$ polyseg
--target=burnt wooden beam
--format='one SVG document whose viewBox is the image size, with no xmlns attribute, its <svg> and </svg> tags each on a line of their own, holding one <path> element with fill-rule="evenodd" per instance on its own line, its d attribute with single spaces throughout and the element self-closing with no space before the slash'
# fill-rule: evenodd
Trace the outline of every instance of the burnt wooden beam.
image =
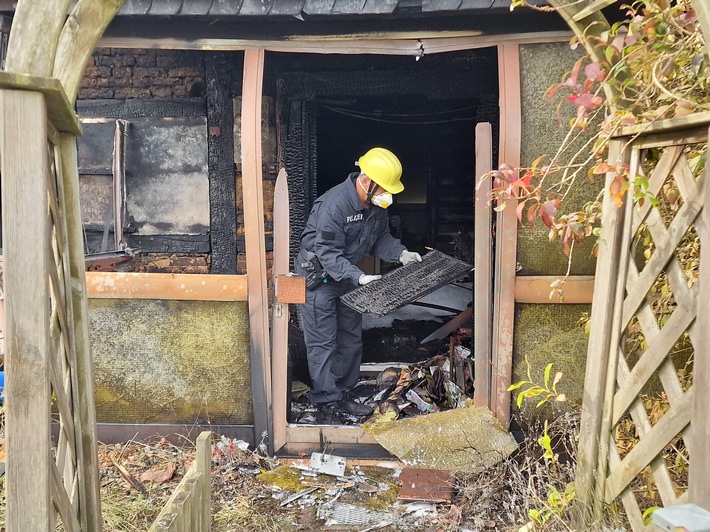
<svg viewBox="0 0 710 532">
<path fill-rule="evenodd" d="M 118 100 L 109 99 L 85 100 L 76 101 L 77 114 L 82 117 L 115 118 L 122 118 L 126 119 L 146 117 L 151 118 L 178 117 L 192 117 L 205 116 L 205 102 L 203 98 L 183 98 L 179 99 L 158 99 L 146 100 L 140 99 Z"/>
<path fill-rule="evenodd" d="M 273 237 L 272 233 L 266 233 L 264 239 L 265 237 L 265 251 L 270 252 L 274 250 Z M 237 239 L 237 246 L 240 251 L 245 249 L 245 235 L 238 235 L 236 241 Z"/>
<path fill-rule="evenodd" d="M 231 91 L 231 74 L 225 59 L 216 54 L 208 54 L 205 60 L 207 87 L 208 166 L 209 177 L 210 225 L 210 241 L 212 253 L 211 273 L 220 274 L 235 274 L 237 270 L 236 205 L 236 180 L 234 163 L 233 114 Z M 244 249 L 243 241 L 239 249 Z"/>
<path fill-rule="evenodd" d="M 178 253 L 183 253 L 187 254 L 196 253 L 209 253 L 210 249 L 210 239 L 209 235 L 184 235 L 174 234 L 172 235 L 124 235 L 124 239 L 128 248 L 141 250 L 141 252 Z"/>
</svg>

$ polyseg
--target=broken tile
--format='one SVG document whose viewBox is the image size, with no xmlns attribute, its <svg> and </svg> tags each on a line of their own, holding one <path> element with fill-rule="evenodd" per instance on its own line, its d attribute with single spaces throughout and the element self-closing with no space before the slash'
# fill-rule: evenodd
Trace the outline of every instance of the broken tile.
<svg viewBox="0 0 710 532">
<path fill-rule="evenodd" d="M 428 469 L 420 469 L 404 468 L 400 475 L 400 481 L 401 487 L 397 499 L 400 500 L 412 500 L 432 502 L 451 502 L 453 499 L 455 484 L 455 479 L 454 475 L 451 471 L 447 471 Z"/>
</svg>

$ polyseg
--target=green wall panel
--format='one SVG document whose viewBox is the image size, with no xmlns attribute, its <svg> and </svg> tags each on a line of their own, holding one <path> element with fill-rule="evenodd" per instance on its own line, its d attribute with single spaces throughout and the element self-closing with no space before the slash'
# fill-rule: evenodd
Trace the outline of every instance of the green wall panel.
<svg viewBox="0 0 710 532">
<path fill-rule="evenodd" d="M 248 306 L 246 302 L 216 302 L 127 299 L 93 299 L 89 301 L 90 315 L 90 335 L 93 360 L 97 418 L 98 422 L 129 423 L 174 423 L 251 424 L 253 420 L 249 348 Z"/>
<path fill-rule="evenodd" d="M 549 362 L 553 364 L 552 377 L 560 370 L 564 375 L 557 387 L 558 392 L 565 394 L 570 401 L 581 404 L 587 351 L 588 339 L 584 331 L 577 324 L 583 313 L 591 311 L 588 305 L 536 304 L 517 304 L 516 309 L 517 330 L 514 341 L 513 383 L 527 379 L 527 367 L 525 359 L 530 363 L 532 380 L 538 384 L 543 384 L 543 371 Z"/>
<path fill-rule="evenodd" d="M 568 43 L 557 43 L 520 45 L 522 116 L 521 164 L 528 167 L 539 156 L 544 155 L 547 163 L 554 156 L 569 130 L 568 123 L 574 112 L 571 105 L 562 105 L 562 126 L 557 124 L 557 106 L 560 99 L 567 95 L 560 90 L 553 100 L 545 98 L 545 92 L 552 84 L 563 81 L 581 54 L 580 50 L 572 51 Z M 522 269 L 521 274 L 538 275 L 561 275 L 567 271 L 568 259 L 558 241 L 548 242 L 548 229 L 540 221 L 535 228 L 526 222 L 518 230 L 518 261 Z M 578 209 L 595 197 L 601 184 L 588 181 L 586 169 L 577 180 L 573 189 L 565 199 L 565 212 Z M 574 249 L 571 273 L 577 275 L 593 275 L 596 261 L 591 257 L 592 240 L 588 239 Z M 570 160 L 571 156 L 585 144 L 595 127 L 591 126 L 559 159 L 560 163 Z"/>
</svg>

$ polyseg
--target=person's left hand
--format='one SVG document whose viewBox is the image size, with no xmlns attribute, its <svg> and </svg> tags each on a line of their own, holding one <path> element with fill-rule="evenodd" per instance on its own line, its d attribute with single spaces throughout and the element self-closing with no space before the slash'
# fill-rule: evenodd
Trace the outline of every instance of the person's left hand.
<svg viewBox="0 0 710 532">
<path fill-rule="evenodd" d="M 422 262 L 422 258 L 419 253 L 407 251 L 405 248 L 402 252 L 398 260 L 404 265 L 406 265 L 415 262 Z"/>
</svg>

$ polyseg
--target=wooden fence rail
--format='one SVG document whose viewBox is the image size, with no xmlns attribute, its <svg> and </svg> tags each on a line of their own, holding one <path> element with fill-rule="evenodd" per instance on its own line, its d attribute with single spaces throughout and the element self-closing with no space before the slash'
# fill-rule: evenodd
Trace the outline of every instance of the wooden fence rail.
<svg viewBox="0 0 710 532">
<path fill-rule="evenodd" d="M 207 431 L 201 433 L 197 440 L 196 457 L 183 478 L 149 530 L 149 532 L 206 532 L 210 531 L 211 515 L 211 432 Z"/>
</svg>

